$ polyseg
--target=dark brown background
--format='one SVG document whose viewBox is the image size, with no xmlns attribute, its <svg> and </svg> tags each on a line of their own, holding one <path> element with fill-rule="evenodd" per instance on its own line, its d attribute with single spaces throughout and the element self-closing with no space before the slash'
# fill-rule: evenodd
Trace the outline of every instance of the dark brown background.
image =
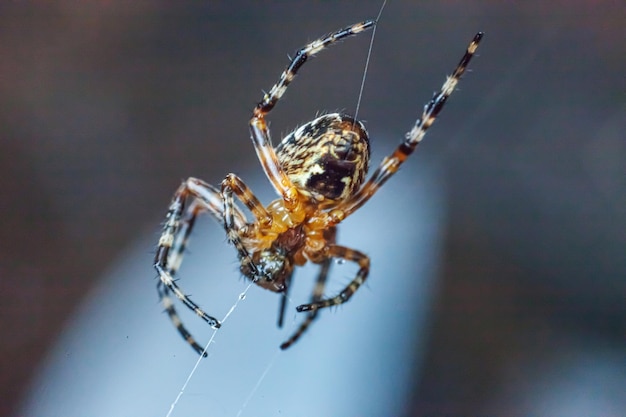
<svg viewBox="0 0 626 417">
<path fill-rule="evenodd" d="M 529 384 L 524 372 L 537 372 L 555 356 L 616 354 L 623 366 L 626 323 L 626 162 L 625 117 L 626 11 L 619 1 L 516 2 L 476 1 L 411 2 L 391 1 L 380 23 L 361 110 L 373 137 L 391 132 L 399 137 L 464 48 L 476 29 L 487 33 L 478 58 L 446 110 L 421 158 L 438 158 L 447 170 L 449 208 L 445 260 L 424 369 L 416 374 L 411 415 L 461 415 L 483 410 L 501 415 L 528 409 L 511 398 L 513 387 L 496 385 L 503 379 Z M 5 2 L 0 5 L 0 329 L 0 415 L 10 415 L 43 356 L 83 296 L 130 241 L 143 234 L 156 232 L 171 194 L 181 178 L 194 175 L 213 181 L 257 162 L 247 137 L 246 122 L 262 88 L 269 89 L 293 49 L 321 33 L 376 15 L 380 2 L 241 2 L 219 5 L 196 2 Z M 352 109 L 357 97 L 368 39 L 361 39 L 315 68 L 307 68 L 272 123 L 276 137 L 320 110 Z M 617 394 L 609 398 L 607 410 L 625 408 Z M 394 144 L 377 142 L 386 150 Z"/>
</svg>

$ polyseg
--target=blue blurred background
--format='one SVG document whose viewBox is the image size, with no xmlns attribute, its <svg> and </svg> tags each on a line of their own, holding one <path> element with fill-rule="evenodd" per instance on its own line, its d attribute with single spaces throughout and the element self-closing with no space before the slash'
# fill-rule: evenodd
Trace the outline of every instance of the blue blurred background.
<svg viewBox="0 0 626 417">
<path fill-rule="evenodd" d="M 420 149 L 380 194 L 340 230 L 339 240 L 372 256 L 371 282 L 348 304 L 324 315 L 294 350 L 278 356 L 256 396 L 272 403 L 266 408 L 252 399 L 246 414 L 275 415 L 298 409 L 298 415 L 385 415 L 372 406 L 375 391 L 392 415 L 420 416 L 467 415 L 620 415 L 626 407 L 623 392 L 626 381 L 626 255 L 626 117 L 626 10 L 618 1 L 574 2 L 390 2 L 379 25 L 359 117 L 364 119 L 372 137 L 374 164 L 393 149 L 415 120 L 425 102 L 453 68 L 476 30 L 487 32 L 477 58 Z M 242 175 L 267 202 L 272 198 L 248 138 L 247 119 L 262 90 L 270 88 L 296 48 L 324 33 L 376 15 L 381 2 L 125 2 L 116 0 L 97 2 L 6 2 L 0 5 L 0 277 L 0 370 L 0 414 L 98 415 L 102 410 L 77 407 L 78 399 L 118 403 L 120 415 L 165 413 L 196 358 L 174 331 L 157 303 L 151 255 L 170 196 L 182 178 L 194 175 L 216 184 L 230 171 Z M 216 344 L 240 358 L 208 361 L 180 404 L 182 414 L 231 415 L 237 411 L 285 336 L 274 327 L 278 298 L 255 287 L 237 310 Z M 309 63 L 270 118 L 274 140 L 320 111 L 354 111 L 370 37 L 363 35 L 335 47 Z M 224 313 L 246 286 L 237 276 L 235 259 L 218 228 L 207 221 L 195 236 L 183 278 L 198 301 Z M 333 278 L 340 287 L 354 272 L 349 265 L 336 265 Z M 294 294 L 291 308 L 307 295 L 313 269 L 302 273 L 302 295 Z M 320 397 L 310 386 L 325 386 L 340 397 Z M 210 405 L 235 394 L 235 398 L 219 410 Z M 222 296 L 212 291 L 223 283 L 233 284 Z M 209 330 L 196 325 L 193 329 L 204 342 Z M 342 402 L 347 408 L 326 410 L 327 405 Z M 214 372 L 215 363 L 224 364 L 225 371 Z M 321 375 L 305 379 L 312 368 Z"/>
</svg>

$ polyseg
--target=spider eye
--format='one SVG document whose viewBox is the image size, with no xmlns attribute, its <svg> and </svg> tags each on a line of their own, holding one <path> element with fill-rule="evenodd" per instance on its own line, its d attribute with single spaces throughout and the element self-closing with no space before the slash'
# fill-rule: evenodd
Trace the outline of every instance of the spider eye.
<svg viewBox="0 0 626 417">
<path fill-rule="evenodd" d="M 284 292 L 286 288 L 285 282 L 288 271 L 292 271 L 288 257 L 280 251 L 274 250 L 264 250 L 255 254 L 253 258 L 254 269 L 249 265 L 242 265 L 241 271 L 245 276 L 254 281 L 257 285 L 274 292 Z"/>
</svg>

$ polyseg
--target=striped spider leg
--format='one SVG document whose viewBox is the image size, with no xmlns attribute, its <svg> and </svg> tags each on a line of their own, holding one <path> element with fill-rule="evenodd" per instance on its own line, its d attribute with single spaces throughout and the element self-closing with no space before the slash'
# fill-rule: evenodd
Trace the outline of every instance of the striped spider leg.
<svg viewBox="0 0 626 417">
<path fill-rule="evenodd" d="M 328 257 L 321 263 L 321 267 L 317 278 L 311 299 L 312 304 L 322 299 L 326 285 L 326 283 L 330 269 L 332 259 Z M 280 345 L 281 350 L 286 349 L 298 340 L 306 331 L 318 315 L 318 310 L 316 309 L 309 312 L 307 316 L 300 324 L 297 330 L 293 333 L 291 337 Z M 289 284 L 287 284 L 287 288 L 282 297 L 280 306 L 278 322 L 278 328 L 282 327 L 286 306 Z M 326 236 L 327 241 L 334 243 L 336 239 L 336 227 L 327 229 Z"/>
<path fill-rule="evenodd" d="M 375 193 L 391 176 L 395 174 L 401 165 L 413 152 L 422 140 L 428 129 L 432 125 L 443 108 L 448 98 L 452 93 L 475 53 L 483 36 L 483 32 L 478 32 L 468 46 L 465 53 L 453 72 L 446 80 L 440 89 L 424 107 L 421 117 L 417 119 L 412 129 L 405 135 L 405 139 L 390 156 L 385 158 L 364 186 L 348 200 L 339 205 L 336 209 L 342 211 L 345 217 L 349 216 L 369 200 Z"/>
<path fill-rule="evenodd" d="M 172 293 L 190 309 L 216 330 L 221 326 L 219 320 L 208 314 L 184 293 L 174 278 L 182 263 L 184 253 L 197 216 L 207 211 L 218 223 L 225 225 L 226 229 L 241 230 L 246 223 L 246 217 L 234 203 L 231 196 L 233 187 L 237 194 L 243 196 L 242 200 L 254 215 L 258 218 L 266 214 L 262 205 L 254 197 L 248 198 L 251 194 L 239 178 L 231 174 L 223 181 L 222 191 L 198 179 L 190 178 L 183 182 L 174 195 L 167 214 L 167 218 L 158 245 L 154 264 L 159 276 L 157 290 L 161 301 L 172 322 L 180 334 L 198 353 L 203 354 L 204 350 L 195 340 L 182 323 L 169 293 Z M 245 250 L 239 254 L 241 258 L 250 257 Z M 224 189 L 229 198 L 224 198 Z M 186 208 L 186 200 L 190 201 Z M 226 218 L 228 218 L 228 225 L 226 226 Z M 238 249 L 242 245 L 235 245 Z"/>
</svg>

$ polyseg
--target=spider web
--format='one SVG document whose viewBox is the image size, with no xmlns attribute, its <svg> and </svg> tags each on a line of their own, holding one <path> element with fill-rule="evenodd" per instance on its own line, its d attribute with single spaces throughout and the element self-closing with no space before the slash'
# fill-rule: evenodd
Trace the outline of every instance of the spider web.
<svg viewBox="0 0 626 417">
<path fill-rule="evenodd" d="M 213 329 L 209 339 L 202 352 L 207 353 L 206 357 L 199 355 L 167 412 L 166 417 L 172 416 L 176 407 L 181 399 L 202 362 L 211 360 L 214 356 L 210 353 L 211 347 L 215 345 L 219 331 L 225 329 L 224 325 L 220 329 Z M 358 268 L 354 265 L 341 261 L 336 261 L 333 273 L 333 281 L 338 281 L 330 284 L 328 289 L 329 293 L 335 293 L 345 286 L 352 278 Z M 297 299 L 310 293 L 312 289 L 310 286 L 317 271 L 317 266 L 309 265 L 303 268 L 299 268 L 297 272 L 299 280 L 291 284 L 295 287 L 291 291 Z M 249 393 L 245 398 L 236 415 L 238 417 L 242 415 L 250 401 L 260 387 L 274 365 L 279 354 L 283 353 L 276 344 L 272 355 L 267 359 L 267 363 Z M 234 301 L 221 321 L 223 325 L 229 319 L 244 300 L 250 300 L 248 293 L 255 284 L 251 281 Z M 291 319 L 286 318 L 287 328 L 280 332 L 282 338 L 292 334 L 299 325 L 303 315 L 294 312 Z M 294 306 L 294 300 L 289 295 L 288 305 Z M 347 267 L 350 272 L 338 270 L 337 267 Z"/>
<path fill-rule="evenodd" d="M 172 403 L 165 417 L 170 417 L 188 385 L 203 359 L 205 359 L 204 354 L 207 353 L 209 348 L 214 341 L 218 331 L 218 329 L 213 329 L 212 333 L 203 350 L 203 353 L 199 356 L 186 379 L 181 387 L 178 394 Z M 254 283 L 251 281 L 230 308 L 229 310 L 221 321 L 223 325 L 235 310 L 241 301 L 242 301 L 246 298 L 246 294 Z M 244 404 L 244 408 L 249 400 L 248 398 Z M 267 370 L 262 377 L 269 371 L 269 366 Z M 257 387 L 260 383 L 260 380 L 257 385 Z"/>
</svg>

